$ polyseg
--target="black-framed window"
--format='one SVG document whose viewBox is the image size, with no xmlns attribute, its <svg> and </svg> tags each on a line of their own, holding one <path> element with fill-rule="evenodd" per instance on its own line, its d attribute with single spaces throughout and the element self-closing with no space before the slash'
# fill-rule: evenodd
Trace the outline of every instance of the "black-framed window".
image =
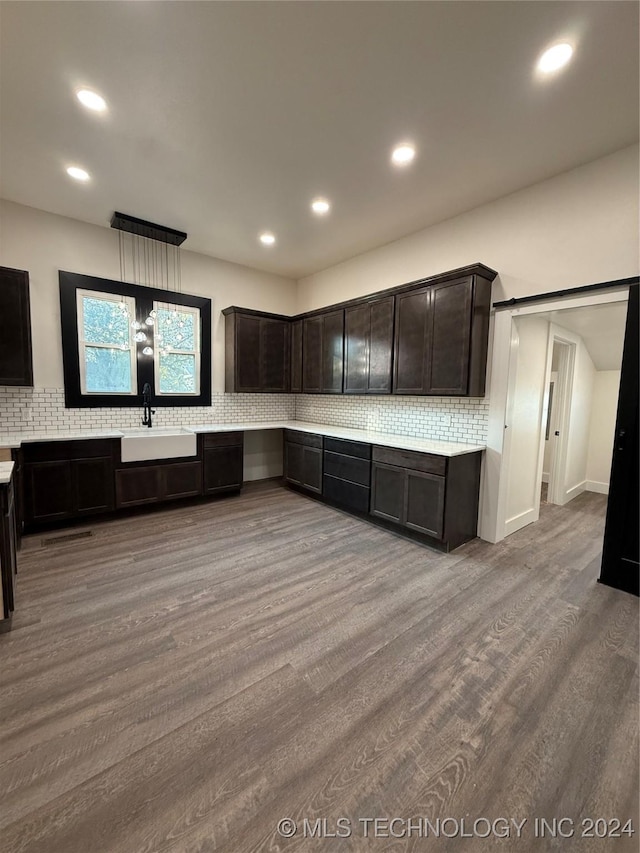
<svg viewBox="0 0 640 853">
<path fill-rule="evenodd" d="M 59 270 L 65 401 L 66 407 L 132 407 L 142 405 L 142 389 L 147 382 L 152 389 L 154 406 L 202 406 L 211 404 L 211 301 L 206 298 Z"/>
</svg>

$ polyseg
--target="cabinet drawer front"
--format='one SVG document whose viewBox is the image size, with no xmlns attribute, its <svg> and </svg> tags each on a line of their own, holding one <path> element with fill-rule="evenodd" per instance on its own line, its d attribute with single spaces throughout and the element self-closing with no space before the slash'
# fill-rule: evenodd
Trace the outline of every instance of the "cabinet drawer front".
<svg viewBox="0 0 640 853">
<path fill-rule="evenodd" d="M 371 446 L 370 444 L 328 437 L 324 438 L 324 449 L 333 452 L 369 460 L 371 457 Z"/>
<path fill-rule="evenodd" d="M 239 446 L 243 445 L 244 433 L 239 431 L 237 432 L 230 432 L 208 433 L 204 433 L 204 447 L 207 448 L 229 446 Z"/>
<path fill-rule="evenodd" d="M 433 474 L 444 476 L 446 472 L 446 457 L 425 453 L 374 446 L 372 458 L 376 461 L 396 466 Z"/>
<path fill-rule="evenodd" d="M 325 473 L 323 479 L 323 496 L 328 499 L 336 503 L 353 510 L 365 513 L 369 511 L 369 501 L 370 491 L 368 487 L 360 485 L 340 479 Z"/>
<path fill-rule="evenodd" d="M 370 463 L 368 459 L 362 459 L 342 454 L 329 451 L 325 447 L 324 456 L 324 472 L 329 475 L 367 487 L 370 485 Z"/>
<path fill-rule="evenodd" d="M 85 440 L 59 441 L 28 442 L 23 445 L 23 454 L 25 462 L 35 462 L 80 459 L 111 456 L 114 443 L 119 443 L 120 439 L 89 439 Z"/>
<path fill-rule="evenodd" d="M 294 430 L 285 429 L 284 434 L 285 441 L 296 443 L 312 447 L 323 448 L 323 436 L 316 434 L 296 431 Z"/>
</svg>

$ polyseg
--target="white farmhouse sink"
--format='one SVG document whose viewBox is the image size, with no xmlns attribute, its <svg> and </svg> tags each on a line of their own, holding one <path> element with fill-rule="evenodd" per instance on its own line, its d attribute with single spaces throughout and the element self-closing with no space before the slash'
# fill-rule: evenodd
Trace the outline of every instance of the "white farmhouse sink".
<svg viewBox="0 0 640 853">
<path fill-rule="evenodd" d="M 167 459 L 171 458 L 195 456 L 197 452 L 197 436 L 191 431 L 177 427 L 172 428 L 168 427 L 142 427 L 124 431 L 121 440 L 121 462 L 129 462 Z"/>
</svg>

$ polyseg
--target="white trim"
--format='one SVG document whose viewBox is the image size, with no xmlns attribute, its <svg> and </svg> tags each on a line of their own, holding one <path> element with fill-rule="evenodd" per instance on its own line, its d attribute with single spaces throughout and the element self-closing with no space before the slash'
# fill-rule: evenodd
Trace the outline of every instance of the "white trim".
<svg viewBox="0 0 640 853">
<path fill-rule="evenodd" d="M 585 480 L 566 490 L 563 495 L 563 500 L 561 501 L 561 505 L 564 505 L 568 503 L 580 494 L 586 491 L 586 485 L 587 481 Z"/>
<path fill-rule="evenodd" d="M 618 287 L 594 293 L 571 296 L 570 291 L 562 298 L 537 302 L 512 308 L 504 308 L 493 312 L 493 346 L 490 377 L 491 387 L 489 402 L 487 449 L 485 455 L 478 533 L 483 540 L 495 543 L 506 537 L 506 513 L 507 467 L 508 455 L 505 451 L 505 429 L 509 384 L 509 371 L 513 317 L 569 308 L 584 307 L 628 301 L 629 285 Z"/>
<path fill-rule="evenodd" d="M 594 481 L 587 480 L 585 483 L 585 490 L 592 492 L 608 495 L 609 491 L 609 483 L 603 482 Z"/>
<path fill-rule="evenodd" d="M 557 389 L 560 406 L 557 410 L 556 428 L 560 434 L 556 446 L 552 463 L 548 503 L 562 505 L 567 502 L 565 477 L 567 461 L 570 427 L 570 417 L 577 346 L 580 341 L 580 337 L 550 322 L 549 338 L 551 359 L 554 343 L 560 343 L 560 357 L 557 371 L 558 375 Z M 547 386 L 550 380 L 551 370 L 549 369 L 547 380 Z"/>
<path fill-rule="evenodd" d="M 201 381 L 201 312 L 199 308 L 175 303 L 169 303 L 153 301 L 153 311 L 163 310 L 193 315 L 194 319 L 194 349 L 190 350 L 168 348 L 170 354 L 191 355 L 195 358 L 194 376 L 195 382 L 195 390 L 180 392 L 161 392 L 160 387 L 160 346 L 155 339 L 153 349 L 155 394 L 160 397 L 165 396 L 175 396 L 192 397 L 200 395 Z M 157 315 L 154 330 L 154 338 L 158 327 Z"/>
<path fill-rule="evenodd" d="M 527 525 L 533 523 L 539 519 L 539 503 L 538 506 L 527 510 L 506 521 L 504 527 L 504 535 L 507 536 Z"/>
<path fill-rule="evenodd" d="M 80 386 L 80 393 L 85 396 L 105 396 L 128 395 L 133 396 L 137 394 L 137 381 L 136 344 L 133 338 L 131 327 L 128 322 L 129 341 L 126 350 L 121 347 L 103 343 L 84 340 L 84 297 L 115 303 L 122 303 L 126 305 L 128 321 L 135 317 L 135 298 L 112 293 L 77 288 L 76 293 L 76 305 Z M 89 391 L 86 386 L 86 360 L 85 351 L 87 347 L 124 351 L 129 351 L 131 375 L 131 391 Z"/>
</svg>

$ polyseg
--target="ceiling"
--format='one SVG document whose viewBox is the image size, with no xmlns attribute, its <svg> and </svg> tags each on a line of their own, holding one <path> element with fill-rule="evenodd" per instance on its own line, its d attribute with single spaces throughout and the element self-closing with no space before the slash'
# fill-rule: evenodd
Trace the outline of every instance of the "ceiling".
<svg viewBox="0 0 640 853">
<path fill-rule="evenodd" d="M 627 309 L 627 301 L 593 306 L 547 312 L 544 316 L 554 323 L 579 335 L 582 339 L 597 370 L 620 370 L 622 359 Z"/>
<path fill-rule="evenodd" d="M 9 200 L 106 226 L 114 209 L 188 232 L 186 248 L 294 278 L 298 278 L 633 143 L 638 139 L 638 4 L 631 2 L 400 2 L 56 2 L 1 2 L 1 195 Z M 563 39 L 576 44 L 573 62 L 551 79 L 541 81 L 533 71 L 543 49 Z M 93 88 L 106 98 L 110 108 L 104 116 L 86 111 L 73 97 L 78 86 Z M 388 161 L 392 145 L 408 138 L 419 151 L 412 165 L 399 171 Z M 333 201 L 332 214 L 321 219 L 310 214 L 309 202 L 319 194 Z M 93 177 L 86 185 L 75 183 L 64 173 L 67 165 L 82 165 Z M 266 248 L 256 238 L 263 229 L 277 234 L 277 245 Z"/>
</svg>

